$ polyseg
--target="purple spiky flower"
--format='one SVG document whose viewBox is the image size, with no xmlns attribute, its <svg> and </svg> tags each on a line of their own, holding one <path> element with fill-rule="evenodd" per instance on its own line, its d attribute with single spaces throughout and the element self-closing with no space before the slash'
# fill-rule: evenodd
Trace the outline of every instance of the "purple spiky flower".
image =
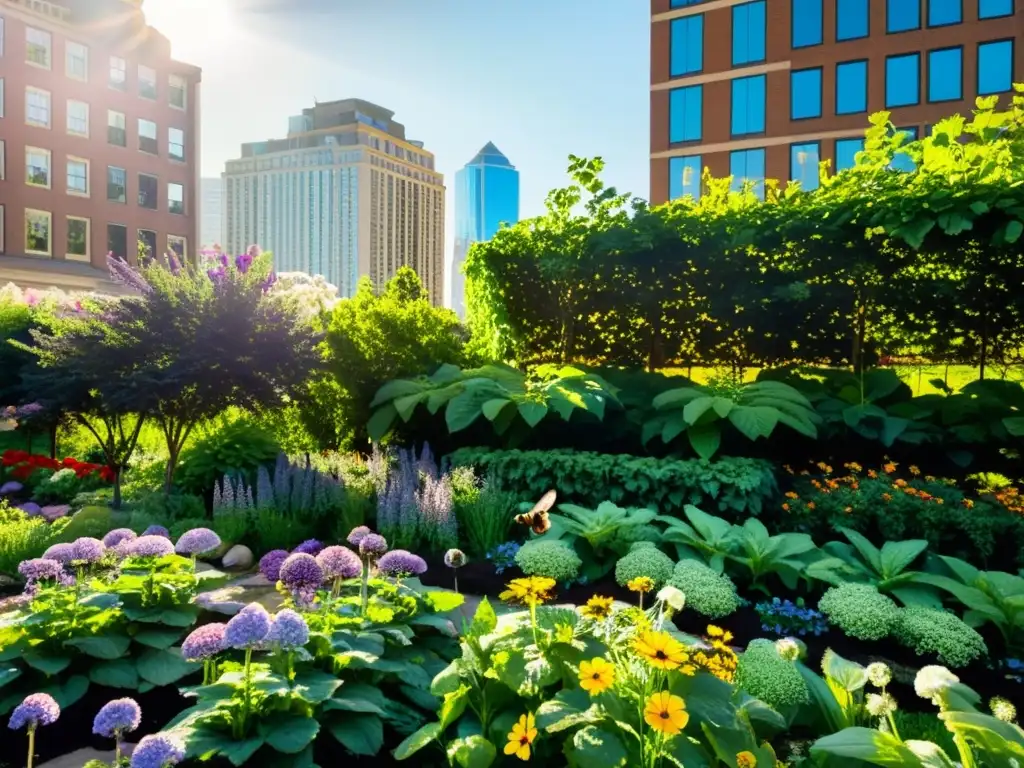
<svg viewBox="0 0 1024 768">
<path fill-rule="evenodd" d="M 295 611 L 288 609 L 283 609 L 274 616 L 272 625 L 266 639 L 268 643 L 278 644 L 282 649 L 291 650 L 305 646 L 309 639 L 309 628 L 304 618 Z"/>
<path fill-rule="evenodd" d="M 91 537 L 81 537 L 73 543 L 73 562 L 89 564 L 97 562 L 102 559 L 106 551 L 106 548 L 101 540 Z"/>
<path fill-rule="evenodd" d="M 259 570 L 263 576 L 272 582 L 277 582 L 280 578 L 281 567 L 284 562 L 291 555 L 288 551 L 280 549 L 267 552 L 259 561 Z"/>
<path fill-rule="evenodd" d="M 170 535 L 169 530 L 163 526 L 157 525 L 151 525 L 145 529 L 142 535 L 145 536 L 158 536 L 169 539 Z"/>
<path fill-rule="evenodd" d="M 115 547 L 127 540 L 132 540 L 137 538 L 135 532 L 128 528 L 120 528 L 109 531 L 102 539 L 104 546 L 111 548 Z"/>
<path fill-rule="evenodd" d="M 63 564 L 70 564 L 74 559 L 75 552 L 73 543 L 59 543 L 50 546 L 43 554 L 42 558 L 55 560 Z"/>
<path fill-rule="evenodd" d="M 132 732 L 138 728 L 141 722 L 141 709 L 138 703 L 130 698 L 122 698 L 110 701 L 101 708 L 95 717 L 93 725 L 93 733 L 107 738 L 114 738 L 119 740 L 126 733 Z"/>
<path fill-rule="evenodd" d="M 324 545 L 319 541 L 315 539 L 309 539 L 300 544 L 293 550 L 292 554 L 308 554 L 314 556 L 318 555 L 324 548 Z"/>
<path fill-rule="evenodd" d="M 9 721 L 9 728 L 13 730 L 19 730 L 23 728 L 33 731 L 40 726 L 50 725 L 57 721 L 61 712 L 60 707 L 52 696 L 44 693 L 36 693 L 28 696 L 15 708 Z"/>
<path fill-rule="evenodd" d="M 130 762 L 130 768 L 166 768 L 179 764 L 185 757 L 185 751 L 181 744 L 174 738 L 166 734 L 156 734 L 143 737 L 133 751 Z"/>
<path fill-rule="evenodd" d="M 397 577 L 419 575 L 427 571 L 427 563 L 420 557 L 404 550 L 394 550 L 382 556 L 377 565 L 379 572 L 388 576 Z"/>
<path fill-rule="evenodd" d="M 312 555 L 301 553 L 297 553 L 289 556 L 282 564 L 280 570 L 280 580 L 291 590 L 315 589 L 322 585 L 324 578 L 324 570 Z"/>
<path fill-rule="evenodd" d="M 356 578 L 362 571 L 362 563 L 359 557 L 348 548 L 341 546 L 330 546 L 321 551 L 316 559 L 323 570 L 327 581 L 332 581 L 339 578 L 344 579 Z"/>
<path fill-rule="evenodd" d="M 271 626 L 271 619 L 265 608 L 257 603 L 251 603 L 246 606 L 227 623 L 224 634 L 224 641 L 227 646 L 238 649 L 247 649 L 257 647 L 267 639 Z"/>
<path fill-rule="evenodd" d="M 220 537 L 213 531 L 207 528 L 195 528 L 184 533 L 179 539 L 175 547 L 175 552 L 182 555 L 195 556 L 213 551 L 220 547 L 222 543 Z"/>
<path fill-rule="evenodd" d="M 366 526 L 359 526 L 352 529 L 347 538 L 348 543 L 354 547 L 358 547 L 364 537 L 372 533 L 372 530 Z"/>
<path fill-rule="evenodd" d="M 382 535 L 371 533 L 363 537 L 359 544 L 360 555 L 372 557 L 378 557 L 387 552 L 388 544 L 386 539 Z"/>
<path fill-rule="evenodd" d="M 55 560 L 42 558 L 37 558 L 23 561 L 18 568 L 19 573 L 29 584 L 48 579 L 57 580 L 64 572 L 61 563 Z"/>
<path fill-rule="evenodd" d="M 130 556 L 137 557 L 162 557 L 174 553 L 174 547 L 168 538 L 157 535 L 144 535 L 132 540 L 127 543 L 127 551 Z"/>
<path fill-rule="evenodd" d="M 227 646 L 225 641 L 226 625 L 222 623 L 211 623 L 199 627 L 188 635 L 183 642 L 181 648 L 182 657 L 188 661 L 202 661 L 213 657 L 225 650 Z"/>
</svg>

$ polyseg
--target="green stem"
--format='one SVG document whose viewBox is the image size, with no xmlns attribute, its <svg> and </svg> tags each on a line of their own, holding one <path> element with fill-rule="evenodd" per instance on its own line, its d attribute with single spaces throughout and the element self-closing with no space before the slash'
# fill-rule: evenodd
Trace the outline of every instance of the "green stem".
<svg viewBox="0 0 1024 768">
<path fill-rule="evenodd" d="M 976 763 L 969 745 L 966 740 L 961 734 L 954 735 L 954 741 L 957 747 L 961 759 L 960 761 L 963 768 L 976 768 Z"/>
<path fill-rule="evenodd" d="M 367 556 L 364 561 L 364 567 L 362 577 L 360 592 L 361 616 L 365 617 L 368 603 L 368 584 L 370 565 L 370 558 Z"/>
<path fill-rule="evenodd" d="M 247 648 L 245 653 L 244 672 L 244 685 L 242 722 L 241 727 L 243 736 L 246 732 L 251 705 L 251 666 L 252 648 Z"/>
<path fill-rule="evenodd" d="M 530 611 L 531 623 L 535 646 L 539 647 L 539 643 L 537 633 L 536 606 L 536 602 L 530 602 Z"/>
<path fill-rule="evenodd" d="M 33 768 L 35 743 L 35 727 L 30 727 L 28 731 L 29 743 L 28 747 L 27 768 Z"/>
<path fill-rule="evenodd" d="M 898 740 L 902 741 L 897 728 L 894 717 L 892 712 L 887 712 L 887 719 L 893 736 Z"/>
<path fill-rule="evenodd" d="M 120 743 L 121 745 L 120 732 L 115 730 L 115 757 L 114 766 L 120 766 L 121 759 L 120 752 Z"/>
</svg>

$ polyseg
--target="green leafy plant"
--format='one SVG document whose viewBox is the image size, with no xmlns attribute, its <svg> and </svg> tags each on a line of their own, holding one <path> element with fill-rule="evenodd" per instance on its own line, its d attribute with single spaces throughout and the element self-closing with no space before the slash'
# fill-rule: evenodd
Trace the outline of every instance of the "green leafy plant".
<svg viewBox="0 0 1024 768">
<path fill-rule="evenodd" d="M 518 504 L 518 497 L 514 493 L 500 489 L 494 481 L 486 480 L 477 487 L 475 479 L 472 488 L 464 494 L 455 493 L 455 514 L 461 531 L 467 542 L 469 554 L 475 558 L 482 559 L 497 546 L 506 541 Z"/>
<path fill-rule="evenodd" d="M 716 572 L 701 562 L 693 560 L 683 560 L 678 563 L 673 571 L 669 584 L 683 592 L 686 599 L 686 607 L 712 619 L 717 619 L 728 615 L 739 609 L 740 601 L 735 586 L 726 576 Z"/>
<path fill-rule="evenodd" d="M 198 494 L 208 492 L 226 475 L 252 476 L 260 466 L 273 464 L 281 450 L 271 434 L 250 420 L 243 419 L 217 421 L 201 433 L 183 453 L 177 475 L 178 485 L 188 492 Z"/>
<path fill-rule="evenodd" d="M 833 557 L 815 571 L 815 577 L 834 583 L 853 581 L 871 584 L 881 593 L 890 594 L 906 605 L 937 607 L 941 604 L 935 592 L 919 572 L 907 570 L 926 550 L 928 543 L 922 540 L 912 540 L 897 542 L 885 542 L 880 549 L 876 547 L 861 534 L 846 528 L 838 528 L 840 532 L 849 540 L 849 545 L 842 542 L 828 542 L 822 550 Z"/>
<path fill-rule="evenodd" d="M 572 582 L 579 574 L 582 561 L 573 548 L 564 542 L 556 540 L 536 540 L 525 543 L 515 555 L 515 561 L 522 571 L 528 575 L 547 577 L 561 583 Z"/>
<path fill-rule="evenodd" d="M 551 529 L 544 537 L 563 541 L 574 549 L 583 563 L 581 573 L 589 580 L 595 580 L 606 574 L 614 567 L 616 558 L 625 553 L 633 542 L 642 539 L 657 514 L 650 510 L 621 508 L 610 501 L 601 502 L 595 509 L 588 509 L 571 504 L 558 504 L 559 512 L 550 514 Z"/>
<path fill-rule="evenodd" d="M 893 627 L 893 635 L 899 642 L 911 648 L 919 655 L 934 654 L 940 662 L 954 668 L 967 666 L 989 652 L 982 637 L 957 616 L 946 611 L 917 606 L 902 609 Z"/>
<path fill-rule="evenodd" d="M 830 622 L 838 627 L 847 635 L 864 640 L 878 640 L 889 634 L 898 619 L 900 610 L 890 598 L 882 594 L 873 586 L 866 584 L 849 583 L 828 589 L 818 603 L 818 609 L 827 616 Z"/>
</svg>

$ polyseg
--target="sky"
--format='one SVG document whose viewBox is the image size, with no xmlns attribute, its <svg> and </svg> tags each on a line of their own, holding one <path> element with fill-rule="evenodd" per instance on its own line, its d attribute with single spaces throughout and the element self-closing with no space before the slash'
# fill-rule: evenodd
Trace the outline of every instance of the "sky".
<svg viewBox="0 0 1024 768">
<path fill-rule="evenodd" d="M 241 143 L 285 136 L 288 117 L 319 101 L 356 97 L 391 109 L 411 139 L 420 140 L 433 152 L 447 187 L 447 258 L 451 257 L 454 173 L 492 140 L 520 171 L 522 219 L 540 214 L 547 191 L 566 183 L 567 155 L 600 156 L 606 161 L 605 182 L 644 198 L 648 197 L 649 161 L 650 4 L 645 0 L 143 0 L 148 22 L 170 38 L 175 59 L 202 66 L 202 176 L 219 177 L 226 160 L 239 157 Z"/>
</svg>

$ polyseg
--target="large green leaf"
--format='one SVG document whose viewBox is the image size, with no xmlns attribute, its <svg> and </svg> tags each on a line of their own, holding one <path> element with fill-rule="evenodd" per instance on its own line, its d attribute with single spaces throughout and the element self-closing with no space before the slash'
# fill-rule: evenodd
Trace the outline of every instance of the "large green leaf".
<svg viewBox="0 0 1024 768">
<path fill-rule="evenodd" d="M 697 424 L 699 419 L 714 406 L 716 397 L 708 396 L 702 396 L 688 402 L 683 409 L 683 417 L 687 424 L 692 425 Z"/>
<path fill-rule="evenodd" d="M 158 687 L 172 684 L 189 674 L 200 669 L 197 665 L 182 659 L 180 648 L 174 648 L 162 650 L 152 649 L 146 651 L 138 658 L 136 665 L 139 676 L 144 680 Z"/>
<path fill-rule="evenodd" d="M 182 636 L 182 632 L 179 630 L 147 629 L 136 633 L 132 638 L 135 642 L 154 648 L 162 650 L 168 648 L 176 643 Z"/>
<path fill-rule="evenodd" d="M 436 722 L 425 725 L 405 739 L 393 752 L 394 757 L 398 760 L 405 760 L 432 742 L 440 736 L 441 732 L 440 724 Z"/>
<path fill-rule="evenodd" d="M 316 670 L 307 670 L 298 675 L 293 682 L 293 691 L 309 703 L 318 704 L 329 700 L 343 684 L 343 680 L 335 675 Z"/>
<path fill-rule="evenodd" d="M 518 410 L 524 421 L 532 428 L 537 426 L 548 413 L 548 407 L 544 403 L 533 401 L 519 402 Z"/>
<path fill-rule="evenodd" d="M 1024 437 L 1024 416 L 1020 417 L 1008 417 L 1003 419 L 1003 424 L 1008 433 L 1012 436 L 1017 437 Z"/>
<path fill-rule="evenodd" d="M 296 754 L 303 751 L 313 740 L 319 731 L 320 726 L 317 720 L 313 718 L 296 715 L 288 716 L 276 715 L 272 718 L 264 719 L 261 723 L 260 733 L 267 744 L 277 751 L 289 754 Z"/>
<path fill-rule="evenodd" d="M 505 408 L 513 405 L 512 401 L 507 398 L 495 398 L 485 402 L 482 406 L 481 410 L 484 415 L 489 421 L 494 422 Z"/>
<path fill-rule="evenodd" d="M 728 419 L 736 428 L 750 440 L 755 440 L 761 437 L 769 437 L 778 422 L 779 413 L 776 409 L 766 406 L 736 406 L 729 414 Z"/>
<path fill-rule="evenodd" d="M 389 402 L 401 397 L 422 393 L 428 387 L 425 383 L 421 381 L 402 379 L 389 381 L 378 389 L 370 405 L 371 408 L 376 408 L 384 403 Z"/>
<path fill-rule="evenodd" d="M 918 756 L 898 739 L 893 736 L 874 729 L 859 727 L 851 727 L 820 739 L 812 745 L 810 750 L 812 757 L 819 759 L 819 755 L 829 755 L 837 758 L 863 761 L 872 765 L 894 768 L 921 768 L 922 763 Z"/>
<path fill-rule="evenodd" d="M 951 732 L 964 736 L 982 750 L 987 758 L 981 764 L 1004 768 L 1019 764 L 1024 758 L 1024 731 L 1016 724 L 1003 722 L 991 716 L 975 712 L 947 711 L 939 715 Z"/>
<path fill-rule="evenodd" d="M 476 734 L 454 740 L 448 744 L 447 751 L 449 762 L 453 762 L 461 768 L 490 768 L 497 756 L 497 751 L 495 745 L 481 735 Z"/>
<path fill-rule="evenodd" d="M 572 766 L 582 768 L 623 768 L 628 765 L 628 752 L 617 734 L 608 730 L 591 725 L 574 732 L 570 743 L 566 745 L 565 752 Z"/>
<path fill-rule="evenodd" d="M 65 670 L 70 665 L 71 661 L 70 656 L 64 655 L 51 655 L 45 654 L 35 651 L 31 651 L 22 656 L 23 661 L 31 667 L 49 676 L 57 675 Z"/>
<path fill-rule="evenodd" d="M 96 684 L 112 688 L 137 689 L 139 685 L 139 676 L 134 662 L 128 659 L 119 659 L 112 661 L 94 664 L 89 668 L 89 679 Z"/>
<path fill-rule="evenodd" d="M 345 748 L 355 755 L 368 756 L 375 756 L 383 746 L 383 724 L 379 716 L 371 714 L 355 714 L 342 717 L 333 717 L 328 726 L 331 733 Z"/>
<path fill-rule="evenodd" d="M 86 655 L 103 660 L 112 660 L 120 658 L 126 653 L 131 641 L 127 636 L 119 635 L 97 635 L 91 637 L 77 638 L 66 641 L 64 645 L 76 648 Z"/>
<path fill-rule="evenodd" d="M 721 442 L 721 432 L 717 423 L 688 428 L 687 433 L 691 446 L 701 459 L 710 460 L 718 450 Z"/>
<path fill-rule="evenodd" d="M 326 701 L 324 705 L 325 710 L 336 710 L 383 715 L 386 702 L 384 695 L 379 688 L 365 683 L 351 682 L 346 682 L 335 694 L 333 698 Z"/>
<path fill-rule="evenodd" d="M 928 542 L 924 540 L 906 540 L 898 542 L 889 541 L 884 544 L 879 555 L 879 559 L 881 566 L 881 572 L 884 578 L 890 579 L 896 576 L 906 569 L 928 546 Z"/>
<path fill-rule="evenodd" d="M 368 435 L 374 442 L 378 442 L 384 438 L 391 428 L 397 415 L 397 411 L 392 403 L 389 402 L 376 409 L 369 420 L 367 427 Z"/>
<path fill-rule="evenodd" d="M 595 724 L 601 721 L 603 714 L 600 708 L 584 690 L 578 688 L 560 690 L 554 697 L 542 703 L 537 709 L 535 715 L 537 728 L 554 734 L 583 724 Z"/>
</svg>

